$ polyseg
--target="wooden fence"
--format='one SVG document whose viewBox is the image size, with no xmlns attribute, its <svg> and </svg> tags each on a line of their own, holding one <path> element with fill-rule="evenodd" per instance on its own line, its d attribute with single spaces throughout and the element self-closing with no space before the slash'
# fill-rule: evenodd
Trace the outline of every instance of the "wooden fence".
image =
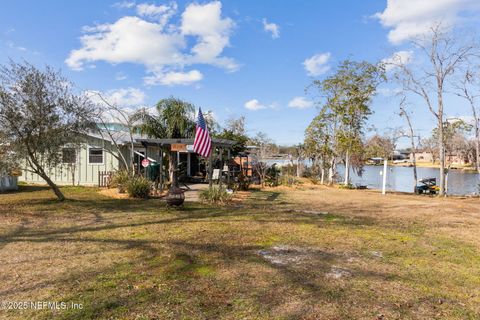
<svg viewBox="0 0 480 320">
<path fill-rule="evenodd" d="M 101 187 L 107 187 L 110 185 L 113 174 L 113 171 L 99 171 L 98 178 L 98 186 Z"/>
</svg>

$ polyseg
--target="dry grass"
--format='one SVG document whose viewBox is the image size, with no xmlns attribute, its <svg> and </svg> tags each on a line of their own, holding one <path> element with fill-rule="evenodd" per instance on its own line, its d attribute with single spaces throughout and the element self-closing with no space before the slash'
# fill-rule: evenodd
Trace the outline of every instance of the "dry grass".
<svg viewBox="0 0 480 320">
<path fill-rule="evenodd" d="M 233 206 L 219 208 L 190 202 L 181 210 L 167 209 L 159 199 L 143 200 L 113 199 L 87 188 L 63 188 L 70 200 L 59 204 L 53 198 L 49 190 L 38 187 L 23 187 L 21 192 L 0 195 L 0 301 L 64 301 L 84 304 L 81 310 L 20 310 L 0 311 L 0 317 L 11 319 L 123 319 L 478 319 L 480 315 L 480 235 L 480 199 L 444 199 L 398 195 L 383 197 L 375 192 L 342 190 L 313 186 L 306 186 L 295 189 L 277 188 L 242 194 L 242 201 L 236 201 Z"/>
</svg>

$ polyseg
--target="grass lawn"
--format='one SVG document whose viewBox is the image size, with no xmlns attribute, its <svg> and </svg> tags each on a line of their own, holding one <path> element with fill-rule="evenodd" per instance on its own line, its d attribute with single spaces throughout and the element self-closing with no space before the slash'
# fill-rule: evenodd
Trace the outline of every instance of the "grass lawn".
<svg viewBox="0 0 480 320">
<path fill-rule="evenodd" d="M 166 208 L 160 200 L 110 199 L 98 193 L 98 189 L 69 187 L 62 188 L 70 200 L 57 203 L 49 190 L 41 187 L 23 186 L 20 192 L 0 195 L 0 301 L 49 301 L 81 304 L 83 309 L 49 310 L 0 310 L 0 318 L 11 319 L 373 319 L 480 319 L 480 199 L 444 199 L 403 195 L 380 196 L 377 192 L 344 190 L 314 186 L 292 189 L 280 188 L 252 191 L 247 199 L 232 206 L 219 208 L 197 203 L 188 203 L 180 210 Z"/>
</svg>

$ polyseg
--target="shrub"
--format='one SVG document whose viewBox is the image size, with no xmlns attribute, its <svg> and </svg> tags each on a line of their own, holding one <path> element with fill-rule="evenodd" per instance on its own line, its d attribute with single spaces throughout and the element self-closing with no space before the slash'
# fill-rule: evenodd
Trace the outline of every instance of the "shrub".
<svg viewBox="0 0 480 320">
<path fill-rule="evenodd" d="M 150 191 L 151 184 L 150 180 L 149 180 L 142 176 L 137 176 L 130 179 L 127 184 L 127 189 L 129 196 L 136 198 L 148 198 Z"/>
<path fill-rule="evenodd" d="M 291 186 L 303 184 L 303 183 L 300 179 L 295 176 L 286 175 L 282 175 L 280 178 L 280 179 L 279 183 L 284 186 Z"/>
<path fill-rule="evenodd" d="M 118 188 L 120 193 L 124 193 L 130 180 L 132 179 L 132 175 L 126 170 L 117 170 L 113 175 L 110 183 L 110 187 L 116 187 Z"/>
<path fill-rule="evenodd" d="M 272 187 L 278 186 L 279 182 L 279 178 L 281 170 L 275 165 L 277 164 L 273 164 L 272 166 L 267 169 L 266 174 L 265 181 L 265 185 Z"/>
<path fill-rule="evenodd" d="M 321 171 L 317 165 L 313 165 L 309 166 L 306 166 L 302 172 L 302 177 L 309 178 L 315 178 L 320 176 L 321 172 Z"/>
<path fill-rule="evenodd" d="M 343 189 L 355 189 L 355 186 L 353 184 L 349 183 L 350 184 L 340 184 L 339 183 L 338 188 Z"/>
<path fill-rule="evenodd" d="M 317 177 L 313 176 L 309 178 L 309 180 L 313 185 L 317 185 L 321 184 L 321 180 Z"/>
<path fill-rule="evenodd" d="M 217 203 L 224 204 L 225 204 L 231 201 L 233 197 L 232 193 L 227 192 L 226 188 L 217 186 L 213 186 L 209 188 L 201 191 L 200 194 L 200 199 L 201 199 L 206 202 L 210 203 L 219 204 Z"/>
<path fill-rule="evenodd" d="M 238 185 L 237 190 L 245 191 L 249 191 L 248 190 L 250 186 L 250 178 L 244 175 L 243 172 L 240 172 L 238 176 Z"/>
</svg>

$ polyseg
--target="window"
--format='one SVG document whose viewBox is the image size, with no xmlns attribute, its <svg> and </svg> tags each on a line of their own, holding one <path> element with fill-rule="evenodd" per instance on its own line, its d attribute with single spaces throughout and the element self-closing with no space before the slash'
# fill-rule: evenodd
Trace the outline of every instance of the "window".
<svg viewBox="0 0 480 320">
<path fill-rule="evenodd" d="M 92 164 L 103 164 L 103 149 L 101 148 L 90 148 L 89 151 L 89 163 Z"/>
<path fill-rule="evenodd" d="M 65 164 L 72 164 L 76 162 L 76 150 L 73 148 L 63 148 L 62 151 L 62 162 Z"/>
</svg>

